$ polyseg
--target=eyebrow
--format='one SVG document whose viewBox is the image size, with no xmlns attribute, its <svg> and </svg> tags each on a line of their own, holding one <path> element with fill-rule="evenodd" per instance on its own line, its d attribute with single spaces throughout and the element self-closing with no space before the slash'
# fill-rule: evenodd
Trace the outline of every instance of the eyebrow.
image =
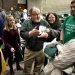
<svg viewBox="0 0 75 75">
<path fill-rule="evenodd" d="M 10 19 L 7 21 L 15 21 L 15 19 Z"/>
</svg>

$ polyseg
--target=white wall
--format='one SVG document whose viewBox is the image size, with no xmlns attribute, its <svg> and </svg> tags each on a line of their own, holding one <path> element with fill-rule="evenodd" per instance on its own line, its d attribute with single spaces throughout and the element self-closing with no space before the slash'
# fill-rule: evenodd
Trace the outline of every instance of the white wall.
<svg viewBox="0 0 75 75">
<path fill-rule="evenodd" d="M 31 7 L 35 6 L 41 9 L 42 5 L 41 7 L 42 1 L 43 0 L 28 0 L 28 11 Z"/>
<path fill-rule="evenodd" d="M 40 8 L 43 13 L 52 12 L 59 12 L 66 11 L 70 9 L 70 4 L 71 0 L 28 0 L 28 11 L 32 6 L 36 6 Z"/>
<path fill-rule="evenodd" d="M 51 12 L 51 11 L 55 12 L 59 12 L 69 10 L 70 6 L 69 8 L 71 0 L 41 0 L 43 1 L 42 6 L 43 13 L 44 12 Z"/>
<path fill-rule="evenodd" d="M 18 2 L 16 3 L 21 4 L 26 4 L 26 0 L 17 0 Z"/>
</svg>

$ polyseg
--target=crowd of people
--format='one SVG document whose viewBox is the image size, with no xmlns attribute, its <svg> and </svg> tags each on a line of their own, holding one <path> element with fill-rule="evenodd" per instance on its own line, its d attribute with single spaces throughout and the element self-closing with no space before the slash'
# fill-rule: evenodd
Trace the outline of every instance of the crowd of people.
<svg viewBox="0 0 75 75">
<path fill-rule="evenodd" d="M 69 52 L 71 48 L 74 48 L 75 50 L 74 46 L 67 50 L 66 48 L 70 46 L 71 45 L 74 45 L 75 41 L 71 39 L 75 39 L 75 0 L 72 0 L 71 3 L 70 8 L 71 6 L 71 16 L 68 16 L 62 24 L 57 14 L 53 12 L 49 12 L 44 18 L 41 14 L 41 13 L 40 9 L 37 7 L 32 7 L 29 11 L 29 16 L 27 15 L 27 11 L 25 8 L 21 14 L 20 15 L 19 11 L 15 17 L 11 10 L 8 15 L 6 13 L 6 15 L 2 13 L 2 9 L 0 7 L 0 47 L 2 50 L 6 63 L 8 63 L 10 70 L 9 70 L 8 74 L 11 75 L 15 75 L 15 73 L 13 67 L 14 61 L 16 64 L 16 69 L 19 70 L 23 70 L 23 73 L 26 75 L 55 75 L 54 73 L 57 69 L 58 75 L 61 75 L 61 70 L 70 66 L 73 64 L 73 66 L 75 61 L 69 61 L 70 62 L 67 66 L 68 60 L 64 61 L 64 58 L 65 57 L 67 59 L 67 53 L 65 52 L 71 53 Z M 62 48 L 63 50 L 63 52 L 58 53 L 58 55 L 52 60 L 48 62 L 48 60 L 49 58 L 45 56 L 44 51 L 43 53 L 43 48 L 44 42 L 50 42 L 55 38 L 57 39 L 55 40 L 63 44 Z M 24 67 L 22 67 L 21 68 L 20 63 L 23 59 L 24 63 Z M 0 75 L 2 75 L 2 68 L 1 64 L 3 64 L 0 62 Z M 24 46 L 23 44 L 23 49 L 21 46 L 22 42 L 23 39 L 25 44 Z M 34 67 L 33 72 L 31 72 L 33 63 L 34 63 Z M 0 59 L 1 61 L 1 52 L 0 54 Z M 43 66 L 44 66 L 42 70 L 41 72 L 42 65 Z M 61 65 L 62 66 L 64 67 L 62 69 Z M 66 67 L 63 66 L 64 65 L 66 65 Z M 60 73 L 58 71 L 59 69 Z M 64 44 L 67 43 L 66 45 Z M 70 55 L 72 54 L 68 54 Z M 8 62 L 7 61 L 8 58 Z M 63 62 L 62 60 L 63 58 Z M 64 64 L 62 63 L 64 62 Z M 71 41 L 71 44 L 70 43 Z"/>
</svg>

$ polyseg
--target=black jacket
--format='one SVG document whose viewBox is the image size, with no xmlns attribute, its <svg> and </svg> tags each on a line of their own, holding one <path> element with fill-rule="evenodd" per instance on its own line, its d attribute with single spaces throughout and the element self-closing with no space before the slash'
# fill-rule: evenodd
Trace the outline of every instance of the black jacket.
<svg viewBox="0 0 75 75">
<path fill-rule="evenodd" d="M 50 25 L 48 24 L 49 23 L 44 20 L 42 20 L 38 23 L 35 23 L 30 20 L 27 20 L 23 22 L 20 33 L 22 38 L 26 40 L 26 48 L 30 49 L 32 51 L 39 51 L 43 48 L 43 44 L 44 42 L 49 40 L 50 41 L 49 39 L 51 38 L 51 42 L 54 38 L 54 36 L 52 37 L 53 36 L 49 36 L 47 39 L 43 38 L 39 38 L 36 36 L 29 37 L 28 32 L 34 28 L 36 26 L 37 26 L 37 30 L 38 29 L 40 25 L 47 26 L 45 27 L 50 28 Z M 36 25 L 35 26 L 35 24 L 36 24 Z M 49 34 L 50 34 L 50 33 L 49 32 Z"/>
</svg>

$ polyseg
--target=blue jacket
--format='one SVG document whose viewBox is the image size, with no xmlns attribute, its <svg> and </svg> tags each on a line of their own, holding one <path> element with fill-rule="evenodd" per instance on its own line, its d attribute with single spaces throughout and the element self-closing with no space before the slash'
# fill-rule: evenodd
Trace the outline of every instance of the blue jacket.
<svg viewBox="0 0 75 75">
<path fill-rule="evenodd" d="M 4 20 L 1 16 L 0 19 L 0 38 L 2 35 L 2 33 L 4 25 Z"/>
</svg>

